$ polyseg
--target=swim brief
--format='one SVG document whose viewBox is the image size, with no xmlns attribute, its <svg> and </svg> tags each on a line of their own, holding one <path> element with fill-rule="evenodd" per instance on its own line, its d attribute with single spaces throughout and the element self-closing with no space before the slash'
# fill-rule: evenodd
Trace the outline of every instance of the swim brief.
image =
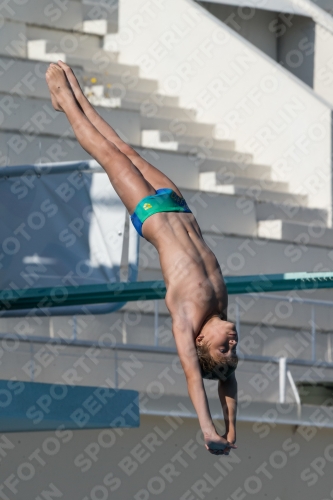
<svg viewBox="0 0 333 500">
<path fill-rule="evenodd" d="M 172 189 L 168 188 L 157 189 L 155 195 L 151 195 L 144 198 L 138 203 L 133 214 L 131 216 L 131 220 L 139 235 L 143 237 L 142 230 L 142 226 L 145 220 L 155 213 L 168 212 L 182 212 L 191 213 L 191 211 L 187 205 L 185 199 L 176 194 Z"/>
</svg>

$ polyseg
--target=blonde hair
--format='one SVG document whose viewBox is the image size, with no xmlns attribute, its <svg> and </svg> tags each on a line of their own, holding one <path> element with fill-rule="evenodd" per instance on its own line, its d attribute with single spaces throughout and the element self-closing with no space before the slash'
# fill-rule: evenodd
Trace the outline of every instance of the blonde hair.
<svg viewBox="0 0 333 500">
<path fill-rule="evenodd" d="M 201 370 L 202 377 L 206 379 L 217 380 L 225 380 L 236 370 L 238 362 L 238 358 L 236 354 L 231 357 L 227 357 L 222 355 L 219 360 L 214 359 L 211 355 L 209 349 L 209 343 L 203 342 L 202 344 L 196 347 L 199 362 Z"/>
</svg>

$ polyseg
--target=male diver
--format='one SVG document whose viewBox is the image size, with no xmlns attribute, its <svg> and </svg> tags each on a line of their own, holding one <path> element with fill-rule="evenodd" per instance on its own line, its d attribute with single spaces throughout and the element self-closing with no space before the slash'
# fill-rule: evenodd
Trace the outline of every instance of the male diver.
<svg viewBox="0 0 333 500">
<path fill-rule="evenodd" d="M 238 339 L 234 324 L 227 320 L 228 295 L 219 264 L 215 256 L 205 242 L 197 222 L 177 186 L 165 175 L 141 157 L 133 148 L 123 141 L 111 127 L 99 115 L 84 95 L 71 68 L 60 60 L 57 64 L 50 64 L 46 76 L 54 109 L 65 113 L 79 143 L 105 170 L 115 190 L 126 207 L 139 234 L 150 242 L 158 250 L 161 267 L 167 290 L 165 301 L 172 318 L 172 328 L 178 353 L 186 378 L 189 395 L 197 414 L 207 450 L 214 455 L 228 455 L 231 448 L 235 448 L 236 431 L 237 384 L 235 373 L 237 362 L 236 346 Z M 219 396 L 225 420 L 226 432 L 222 437 L 216 431 L 209 409 L 203 378 L 217 379 Z"/>
</svg>

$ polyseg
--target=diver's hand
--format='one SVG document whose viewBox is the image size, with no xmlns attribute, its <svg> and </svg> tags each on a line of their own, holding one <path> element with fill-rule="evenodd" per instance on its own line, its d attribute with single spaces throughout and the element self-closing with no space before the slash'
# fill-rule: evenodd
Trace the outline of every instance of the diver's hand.
<svg viewBox="0 0 333 500">
<path fill-rule="evenodd" d="M 236 450 L 237 446 L 227 440 L 226 437 L 216 434 L 212 436 L 205 436 L 204 441 L 205 439 L 205 446 L 208 451 L 212 454 L 216 455 L 220 455 L 229 454 L 230 450 L 235 448 Z"/>
<path fill-rule="evenodd" d="M 222 437 L 227 440 L 230 444 L 234 445 L 236 441 L 236 437 L 235 433 L 234 433 L 228 432 L 230 433 L 225 433 Z M 229 455 L 231 448 L 229 445 L 226 449 L 225 447 L 224 453 L 225 455 Z"/>
</svg>

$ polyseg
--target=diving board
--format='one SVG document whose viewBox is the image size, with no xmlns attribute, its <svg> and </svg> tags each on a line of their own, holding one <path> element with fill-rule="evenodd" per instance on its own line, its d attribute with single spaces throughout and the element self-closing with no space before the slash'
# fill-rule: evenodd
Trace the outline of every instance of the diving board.
<svg viewBox="0 0 333 500">
<path fill-rule="evenodd" d="M 131 283 L 123 282 L 107 284 L 85 285 L 74 287 L 35 288 L 22 290 L 10 289 L 0 291 L 0 315 L 6 311 L 14 311 L 18 309 L 32 310 L 41 309 L 45 307 L 50 308 L 60 306 L 71 306 L 88 304 L 111 303 L 145 300 L 159 300 L 165 298 L 166 288 L 164 281 L 146 281 Z M 312 289 L 333 288 L 333 272 L 331 273 L 294 273 L 228 277 L 224 278 L 229 294 L 244 294 Z"/>
<path fill-rule="evenodd" d="M 65 429 L 79 430 L 86 429 L 114 428 L 118 427 L 127 428 L 139 427 L 140 419 L 138 396 L 138 392 L 131 390 L 120 390 L 103 387 L 85 386 L 72 386 L 60 384 L 53 384 L 34 382 L 25 382 L 10 380 L 0 380 L 0 432 L 20 432 Z"/>
</svg>

